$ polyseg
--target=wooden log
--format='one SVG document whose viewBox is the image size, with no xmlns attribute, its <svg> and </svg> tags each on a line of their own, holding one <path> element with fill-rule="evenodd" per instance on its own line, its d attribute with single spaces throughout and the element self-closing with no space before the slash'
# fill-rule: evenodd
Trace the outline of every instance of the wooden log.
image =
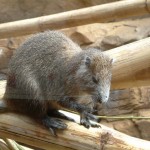
<svg viewBox="0 0 150 150">
<path fill-rule="evenodd" d="M 98 22 L 104 22 L 113 21 L 117 19 L 120 19 L 129 17 L 142 15 L 147 14 L 149 14 L 150 10 L 150 0 L 125 0 L 127 1 L 122 1 L 110 3 L 92 7 L 75 10 L 70 11 L 52 15 L 29 19 L 18 21 L 7 23 L 1 24 L 0 27 L 0 38 L 12 37 L 19 36 L 27 34 L 30 34 L 42 31 L 49 29 L 59 29 L 88 24 Z"/>
<path fill-rule="evenodd" d="M 93 128 L 87 129 L 82 126 L 81 126 L 76 123 L 65 121 L 65 122 L 68 126 L 67 130 L 61 131 L 57 131 L 57 137 L 52 136 L 48 130 L 46 129 L 41 125 L 36 123 L 35 121 L 28 117 L 13 113 L 1 113 L 0 116 L 0 136 L 3 138 L 9 138 L 14 140 L 25 144 L 43 149 L 49 149 L 60 150 L 58 149 L 67 150 L 75 149 L 78 150 L 97 150 L 101 149 L 114 150 L 130 150 L 128 149 L 137 150 L 148 150 L 150 146 L 150 142 L 129 136 L 109 128 L 102 125 L 101 124 L 102 128 Z M 1 98 L 4 92 L 5 84 L 5 82 L 1 83 L 0 81 L 0 90 L 1 88 L 0 95 L 0 99 Z M 79 116 L 74 114 L 69 114 L 69 116 L 74 118 L 78 123 L 79 121 Z"/>
<path fill-rule="evenodd" d="M 112 89 L 117 89 L 133 87 L 142 86 L 146 86 L 150 85 L 150 38 L 147 38 L 142 40 L 116 48 L 110 50 L 105 52 L 108 55 L 116 60 L 113 66 L 112 72 L 113 70 L 112 83 Z"/>
<path fill-rule="evenodd" d="M 57 137 L 52 136 L 49 131 L 42 126 L 43 125 L 38 124 L 33 120 L 27 117 L 16 114 L 10 113 L 6 113 L 4 114 L 0 114 L 0 133 L 1 137 L 11 138 L 12 139 L 19 142 L 36 147 L 44 149 L 51 149 L 49 148 L 56 150 L 60 149 L 65 150 L 73 149 L 80 150 L 94 150 L 92 149 L 98 150 L 102 149 L 113 150 L 113 149 L 117 150 L 130 150 L 128 149 L 137 150 L 147 150 L 150 146 L 150 142 L 143 140 L 135 138 L 129 136 L 109 128 L 104 126 L 101 127 L 103 128 L 93 128 L 87 129 L 82 126 L 81 126 L 76 123 L 64 121 L 68 124 L 68 129 L 63 131 L 58 131 L 57 133 Z"/>
</svg>

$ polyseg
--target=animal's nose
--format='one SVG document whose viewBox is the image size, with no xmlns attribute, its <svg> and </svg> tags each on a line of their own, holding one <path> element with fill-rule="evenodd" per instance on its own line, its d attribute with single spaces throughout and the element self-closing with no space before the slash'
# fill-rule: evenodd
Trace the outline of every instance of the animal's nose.
<svg viewBox="0 0 150 150">
<path fill-rule="evenodd" d="M 100 104 L 102 102 L 102 98 L 101 95 L 98 94 L 95 98 L 96 98 L 96 99 Z"/>
<path fill-rule="evenodd" d="M 109 97 L 107 96 L 103 96 L 102 98 L 102 102 L 107 102 Z"/>
</svg>

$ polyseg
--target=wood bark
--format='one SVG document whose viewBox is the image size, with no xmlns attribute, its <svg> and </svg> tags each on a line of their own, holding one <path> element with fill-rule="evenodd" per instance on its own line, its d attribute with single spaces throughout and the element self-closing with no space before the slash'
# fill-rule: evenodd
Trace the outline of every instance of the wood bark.
<svg viewBox="0 0 150 150">
<path fill-rule="evenodd" d="M 76 123 L 70 122 L 66 122 L 68 126 L 68 129 L 63 131 L 57 131 L 57 137 L 52 136 L 49 130 L 45 129 L 42 125 L 38 124 L 33 120 L 27 117 L 21 115 L 10 113 L 6 113 L 4 114 L 0 114 L 0 133 L 1 137 L 6 137 L 25 144 L 44 149 L 50 149 L 50 148 L 55 150 L 62 149 L 67 150 L 72 149 L 81 150 L 89 150 L 93 149 L 98 150 L 102 149 L 113 150 L 121 150 L 119 149 L 126 150 L 147 150 L 150 146 L 150 142 L 136 138 L 134 138 L 104 126 L 101 127 L 103 128 L 93 128 L 87 129 L 82 126 L 81 126 Z"/>
<path fill-rule="evenodd" d="M 50 29 L 59 29 L 71 27 L 76 26 L 93 23 L 100 22 L 106 22 L 129 17 L 142 15 L 150 13 L 150 0 L 125 0 L 127 1 L 122 1 L 110 3 L 92 7 L 75 10 L 70 11 L 52 15 L 29 19 L 18 21 L 7 23 L 1 24 L 0 27 L 0 38 L 14 37 L 38 32 Z"/>
</svg>

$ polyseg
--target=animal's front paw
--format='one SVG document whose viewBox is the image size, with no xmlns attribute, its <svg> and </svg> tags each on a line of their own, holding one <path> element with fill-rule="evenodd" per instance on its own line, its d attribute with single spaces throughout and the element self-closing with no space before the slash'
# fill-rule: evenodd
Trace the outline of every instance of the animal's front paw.
<svg viewBox="0 0 150 150">
<path fill-rule="evenodd" d="M 87 128 L 94 127 L 98 128 L 101 127 L 99 124 L 92 122 L 89 121 L 92 120 L 93 120 L 98 122 L 99 120 L 100 119 L 96 116 L 92 114 L 87 112 L 83 112 L 82 114 L 81 112 L 80 119 L 80 124 Z"/>
<path fill-rule="evenodd" d="M 87 112 L 86 111 L 86 115 L 88 119 L 93 121 L 100 122 L 101 120 L 99 117 Z"/>
<path fill-rule="evenodd" d="M 83 118 L 83 116 L 80 120 L 80 124 L 87 128 L 90 128 L 91 124 L 89 120 L 87 118 Z"/>
</svg>

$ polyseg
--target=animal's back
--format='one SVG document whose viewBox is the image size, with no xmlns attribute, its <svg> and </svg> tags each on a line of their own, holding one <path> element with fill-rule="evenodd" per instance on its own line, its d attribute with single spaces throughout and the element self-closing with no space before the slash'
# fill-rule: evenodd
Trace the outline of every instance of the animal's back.
<svg viewBox="0 0 150 150">
<path fill-rule="evenodd" d="M 26 99 L 49 99 L 54 98 L 55 100 L 55 96 L 59 96 L 62 91 L 63 91 L 60 87 L 62 81 L 63 83 L 64 79 L 60 78 L 66 75 L 66 68 L 68 67 L 68 63 L 74 55 L 81 52 L 82 51 L 80 47 L 71 41 L 71 40 L 61 33 L 56 31 L 45 31 L 47 32 L 40 33 L 35 35 L 30 38 L 16 50 L 16 52 L 12 58 L 10 62 L 9 69 L 8 83 L 8 87 L 13 86 L 13 90 L 12 88 L 11 91 L 16 94 L 10 94 L 9 96 L 8 91 L 6 94 L 8 98 L 13 97 L 19 99 L 23 98 Z M 11 85 L 12 84 L 11 80 L 14 80 L 13 85 Z M 14 87 L 15 85 L 17 88 L 16 90 Z M 54 81 L 58 81 L 57 83 Z"/>
<path fill-rule="evenodd" d="M 28 64 L 33 65 L 32 63 L 34 63 L 34 65 L 38 64 L 37 65 L 36 67 L 41 68 L 43 64 L 45 66 L 50 64 L 51 62 L 51 65 L 58 65 L 58 63 L 60 63 L 59 66 L 63 63 L 70 60 L 71 57 L 78 53 L 82 51 L 80 47 L 71 41 L 70 39 L 60 32 L 56 31 L 45 31 L 47 32 L 40 33 L 35 35 L 30 38 L 20 47 L 16 50 L 16 54 L 12 57 L 12 61 L 10 63 L 10 67 L 12 67 L 12 65 L 21 64 L 26 65 L 24 64 L 30 65 Z M 18 59 L 15 61 L 16 57 Z M 23 59 L 23 62 L 20 60 Z"/>
</svg>

